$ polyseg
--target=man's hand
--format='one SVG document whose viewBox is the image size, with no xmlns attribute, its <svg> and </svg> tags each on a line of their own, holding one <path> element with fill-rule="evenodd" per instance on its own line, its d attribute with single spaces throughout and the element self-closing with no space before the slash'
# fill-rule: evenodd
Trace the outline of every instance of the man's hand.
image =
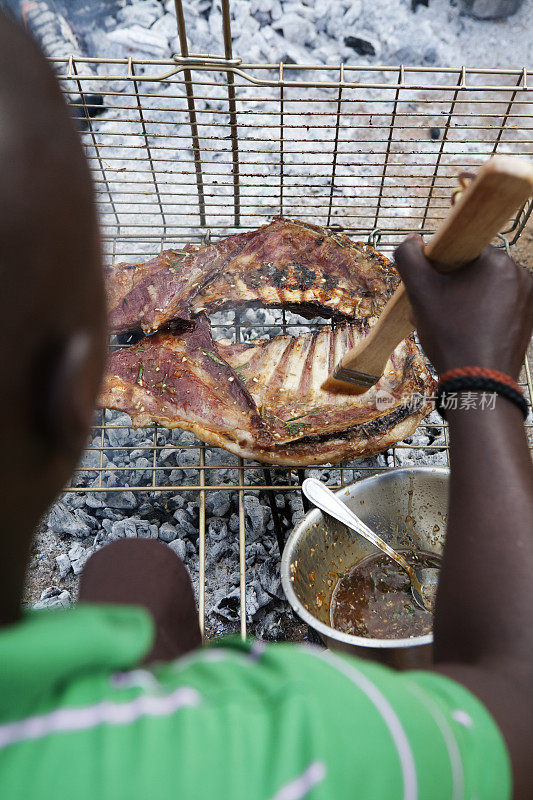
<svg viewBox="0 0 533 800">
<path fill-rule="evenodd" d="M 530 622 L 533 601 L 533 470 L 520 410 L 506 399 L 498 396 L 493 409 L 448 410 L 451 469 L 447 535 L 434 619 L 434 669 L 464 684 L 483 701 L 498 723 L 506 741 L 513 766 L 514 800 L 530 800 L 533 795 L 530 743 L 533 736 L 533 629 Z M 457 366 L 479 366 L 500 370 L 517 379 L 533 325 L 533 279 L 502 252 L 491 247 L 464 269 L 444 275 L 436 272 L 424 255 L 422 238 L 412 235 L 396 251 L 396 263 L 411 301 L 422 346 L 440 374 Z"/>
<path fill-rule="evenodd" d="M 473 262 L 461 270 L 446 274 L 438 273 L 424 255 L 422 238 L 414 233 L 406 239 L 395 252 L 395 261 L 413 308 L 415 322 L 423 349 L 439 374 L 460 366 L 478 366 L 502 371 L 517 379 L 533 327 L 533 278 L 523 269 L 515 264 L 503 251 L 489 247 Z"/>
</svg>

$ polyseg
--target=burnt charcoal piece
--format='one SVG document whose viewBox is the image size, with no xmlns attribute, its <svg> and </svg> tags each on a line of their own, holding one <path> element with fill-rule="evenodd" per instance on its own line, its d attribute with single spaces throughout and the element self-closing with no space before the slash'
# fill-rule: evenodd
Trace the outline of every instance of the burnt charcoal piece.
<svg viewBox="0 0 533 800">
<path fill-rule="evenodd" d="M 223 617 L 231 621 L 238 620 L 240 615 L 240 598 L 238 592 L 234 591 L 232 594 L 222 598 L 215 608 L 215 613 L 219 614 Z"/>
<path fill-rule="evenodd" d="M 431 129 L 430 127 L 430 138 L 433 140 L 437 140 L 441 137 L 441 132 L 440 128 L 436 127 L 432 127 Z"/>
<path fill-rule="evenodd" d="M 318 632 L 309 625 L 307 628 L 307 641 L 314 645 L 323 648 L 327 647 L 324 641 Z"/>
<path fill-rule="evenodd" d="M 367 40 L 354 36 L 349 36 L 345 37 L 344 42 L 345 46 L 349 47 L 362 56 L 375 56 L 376 52 L 372 43 Z"/>
<path fill-rule="evenodd" d="M 89 129 L 89 122 L 87 117 L 93 118 L 101 114 L 106 110 L 103 96 L 99 94 L 88 94 L 84 96 L 83 100 L 79 97 L 74 98 L 74 102 L 70 103 L 71 114 L 78 130 L 83 131 Z"/>
<path fill-rule="evenodd" d="M 104 99 L 101 94 L 88 94 L 84 96 L 84 112 L 86 106 L 88 116 L 92 118 L 97 116 L 101 114 L 105 111 Z"/>
<path fill-rule="evenodd" d="M 461 0 L 461 8 L 464 13 L 478 20 L 501 19 L 511 16 L 518 11 L 522 4 L 523 0 Z"/>
<path fill-rule="evenodd" d="M 414 13 L 420 5 L 427 7 L 429 6 L 429 0 L 411 0 L 411 8 Z"/>
</svg>

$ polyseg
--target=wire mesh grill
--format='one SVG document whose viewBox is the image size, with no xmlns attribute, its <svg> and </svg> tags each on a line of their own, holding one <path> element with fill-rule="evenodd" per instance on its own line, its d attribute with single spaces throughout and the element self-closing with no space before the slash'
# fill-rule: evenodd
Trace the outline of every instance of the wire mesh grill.
<svg viewBox="0 0 533 800">
<path fill-rule="evenodd" d="M 55 59 L 55 68 L 75 110 L 87 126 L 82 135 L 94 176 L 108 260 L 140 261 L 162 249 L 217 238 L 259 226 L 278 214 L 336 227 L 356 239 L 370 240 L 388 254 L 408 232 L 431 233 L 446 213 L 459 172 L 475 170 L 493 152 L 533 155 L 533 99 L 526 69 L 509 70 L 366 67 L 246 64 L 237 59 L 192 54 L 166 61 L 126 59 Z M 198 498 L 199 520 L 200 621 L 204 621 L 206 497 L 213 490 L 237 493 L 241 616 L 241 633 L 246 633 L 245 503 L 248 492 L 296 492 L 308 470 L 261 468 L 194 440 L 179 446 L 182 454 L 180 471 L 167 461 L 168 452 L 174 448 L 172 434 L 153 426 L 135 432 L 113 412 L 98 412 L 87 453 L 67 492 L 131 492 L 172 496 L 193 490 Z M 448 463 L 447 430 L 432 417 L 420 425 L 418 439 L 397 444 L 381 458 L 341 465 L 335 485 L 343 485 L 360 476 L 410 463 L 410 451 L 417 464 Z M 302 330 L 311 323 L 281 310 L 273 322 L 251 321 L 241 315 L 213 319 L 213 329 L 236 340 Z M 522 209 L 503 232 L 506 245 L 515 243 L 532 211 L 531 205 Z M 105 100 L 105 114 L 96 118 L 87 99 L 97 81 Z M 526 363 L 522 381 L 530 402 L 533 397 L 530 368 Z M 284 536 L 274 501 L 272 514 L 280 547 Z"/>
</svg>

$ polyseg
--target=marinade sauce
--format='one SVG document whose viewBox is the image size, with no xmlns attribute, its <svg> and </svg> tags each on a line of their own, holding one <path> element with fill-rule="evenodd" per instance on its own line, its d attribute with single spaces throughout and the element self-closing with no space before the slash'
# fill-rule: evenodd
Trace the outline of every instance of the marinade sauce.
<svg viewBox="0 0 533 800">
<path fill-rule="evenodd" d="M 368 557 L 357 564 L 346 574 L 341 576 L 333 592 L 330 609 L 331 626 L 340 631 L 358 636 L 383 639 L 409 638 L 428 634 L 432 632 L 433 614 L 421 609 L 412 598 L 410 580 L 404 570 L 386 555 L 378 554 Z M 440 567 L 440 557 L 422 551 L 398 550 L 412 567 Z"/>
</svg>

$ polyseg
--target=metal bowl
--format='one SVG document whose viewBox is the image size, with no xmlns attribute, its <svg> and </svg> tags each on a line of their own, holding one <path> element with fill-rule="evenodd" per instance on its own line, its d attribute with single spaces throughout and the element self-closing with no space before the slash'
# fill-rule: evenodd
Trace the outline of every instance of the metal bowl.
<svg viewBox="0 0 533 800">
<path fill-rule="evenodd" d="M 403 669 L 427 666 L 432 658 L 432 634 L 404 639 L 378 639 L 356 636 L 335 630 L 330 624 L 330 604 L 338 573 L 344 573 L 367 556 L 377 552 L 373 545 L 332 518 L 326 518 L 317 508 L 305 516 L 288 538 L 281 561 L 281 576 L 284 592 L 294 611 L 319 634 L 329 647 L 346 651 Z M 390 471 L 360 481 L 336 492 L 355 513 L 394 548 L 411 547 L 442 555 L 446 528 L 449 470 L 441 467 L 418 467 Z"/>
</svg>

